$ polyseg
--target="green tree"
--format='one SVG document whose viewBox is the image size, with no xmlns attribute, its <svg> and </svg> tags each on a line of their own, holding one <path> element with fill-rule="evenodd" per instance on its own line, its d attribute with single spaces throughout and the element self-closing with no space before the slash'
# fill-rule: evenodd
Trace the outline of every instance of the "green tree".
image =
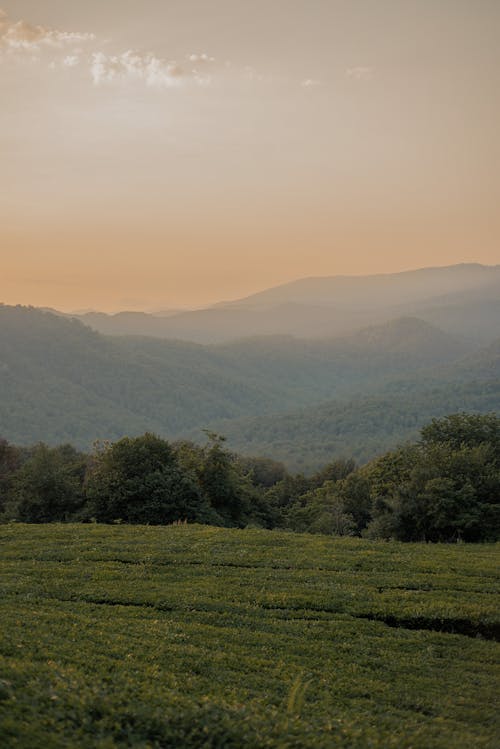
<svg viewBox="0 0 500 749">
<path fill-rule="evenodd" d="M 356 462 L 352 459 L 338 459 L 328 464 L 311 478 L 311 483 L 317 487 L 322 486 L 327 481 L 331 481 L 336 482 L 345 479 L 355 471 L 356 471 Z"/>
<path fill-rule="evenodd" d="M 266 457 L 249 457 L 239 456 L 238 461 L 244 473 L 246 473 L 254 486 L 266 488 L 270 488 L 284 479 L 287 474 L 286 468 L 283 463 Z"/>
<path fill-rule="evenodd" d="M 0 439 L 0 513 L 2 513 L 7 503 L 12 487 L 13 480 L 16 472 L 20 467 L 22 462 L 22 450 L 10 444 L 5 439 Z"/>
<path fill-rule="evenodd" d="M 194 476 L 184 470 L 168 442 L 152 434 L 147 434 L 134 438 L 126 437 L 113 444 L 107 444 L 97 449 L 87 478 L 86 491 L 88 502 L 88 514 L 103 522 L 111 522 L 119 520 L 130 523 L 168 524 L 180 520 L 207 522 L 211 517 L 210 508 L 200 493 Z"/>
<path fill-rule="evenodd" d="M 73 519 L 83 505 L 83 492 L 82 488 L 86 457 L 68 445 L 51 449 L 42 443 L 35 447 L 31 456 L 21 467 L 14 477 L 10 494 L 10 515 L 21 521 L 31 523 L 41 523 L 59 521 L 67 521 Z"/>
<path fill-rule="evenodd" d="M 225 524 L 230 525 L 244 526 L 251 516 L 251 499 L 254 495 L 250 482 L 239 466 L 236 456 L 224 449 L 225 437 L 207 431 L 208 442 L 203 451 L 203 458 L 199 473 L 199 482 L 204 495 Z"/>
<path fill-rule="evenodd" d="M 366 528 L 370 521 L 372 516 L 372 499 L 370 489 L 370 483 L 362 472 L 356 471 L 351 473 L 345 478 L 338 481 L 336 485 L 336 492 L 341 500 L 344 512 L 351 517 L 355 525 L 355 530 L 358 535 Z"/>
<path fill-rule="evenodd" d="M 449 541 L 461 538 L 468 541 L 495 540 L 500 534 L 500 420 L 494 415 L 456 414 L 434 421 L 423 429 L 419 444 L 390 453 L 362 469 L 370 484 L 373 520 L 370 524 L 369 533 L 376 536 L 393 537 L 407 541 Z"/>
<path fill-rule="evenodd" d="M 287 509 L 284 515 L 286 527 L 299 532 L 323 533 L 341 536 L 354 534 L 356 530 L 356 524 L 352 515 L 346 511 L 343 500 L 338 492 L 336 482 L 326 481 L 322 486 L 306 493 L 293 502 Z"/>
<path fill-rule="evenodd" d="M 284 478 L 267 491 L 266 496 L 278 507 L 284 510 L 306 493 L 312 489 L 316 488 L 314 483 L 307 477 L 300 473 L 295 475 L 286 474 Z"/>
<path fill-rule="evenodd" d="M 438 419 L 434 419 L 421 430 L 421 442 L 425 445 L 446 443 L 458 450 L 462 446 L 473 447 L 482 444 L 489 444 L 494 450 L 496 454 L 496 460 L 500 460 L 500 417 L 493 413 L 482 414 L 457 413 Z"/>
</svg>

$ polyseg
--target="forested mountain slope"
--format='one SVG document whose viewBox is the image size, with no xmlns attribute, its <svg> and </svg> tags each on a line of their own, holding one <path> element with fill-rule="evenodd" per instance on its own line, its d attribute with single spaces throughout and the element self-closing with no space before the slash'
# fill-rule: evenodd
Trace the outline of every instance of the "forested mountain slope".
<svg viewBox="0 0 500 749">
<path fill-rule="evenodd" d="M 77 322 L 32 309 L 1 307 L 0 315 L 0 432 L 10 440 L 19 442 L 71 440 L 83 447 L 96 438 L 115 438 L 124 434 L 152 430 L 172 436 L 188 426 L 198 425 L 223 414 L 227 417 L 263 412 L 277 401 L 273 389 L 262 390 L 249 380 L 231 374 L 214 353 L 197 345 L 178 342 L 163 342 L 161 356 L 144 343 L 104 337 Z"/>
<path fill-rule="evenodd" d="M 364 462 L 405 441 L 415 439 L 420 428 L 430 419 L 461 411 L 484 413 L 500 411 L 500 339 L 493 343 L 448 365 L 424 368 L 410 375 L 387 379 L 380 388 L 367 389 L 353 398 L 346 398 L 324 403 L 318 406 L 283 415 L 276 414 L 240 420 L 215 422 L 211 427 L 225 434 L 235 450 L 254 455 L 266 455 L 285 462 L 295 470 L 315 470 L 335 457 L 354 457 L 359 461 Z"/>
<path fill-rule="evenodd" d="M 500 410 L 500 377 L 490 381 L 462 383 L 446 382 L 429 387 L 422 383 L 406 383 L 406 389 L 400 384 L 394 391 L 360 396 L 349 400 L 329 402 L 294 413 L 281 415 L 277 414 L 239 420 L 214 422 L 210 427 L 225 434 L 232 449 L 244 454 L 265 456 L 284 461 L 290 470 L 310 472 L 317 470 L 334 459 L 351 457 L 363 463 L 407 441 L 416 439 L 420 428 L 430 419 L 461 411 L 486 413 Z M 199 439 L 200 433 L 192 432 L 192 439 Z"/>
<path fill-rule="evenodd" d="M 380 326 L 373 326 L 349 337 L 321 340 L 300 340 L 289 337 L 254 338 L 223 345 L 203 346 L 191 343 L 136 337 L 105 337 L 78 322 L 31 308 L 2 306 L 0 310 L 0 435 L 12 442 L 26 444 L 41 440 L 53 443 L 68 441 L 87 449 L 94 439 L 115 439 L 126 434 L 138 434 L 148 430 L 173 438 L 214 426 L 231 435 L 231 443 L 246 452 L 264 451 L 295 462 L 299 452 L 322 455 L 353 453 L 360 458 L 370 457 L 374 448 L 408 432 L 397 425 L 400 418 L 407 424 L 413 403 L 424 421 L 435 415 L 463 408 L 486 408 L 482 387 L 468 381 L 498 379 L 494 345 L 477 354 L 471 345 L 415 318 L 402 318 Z M 321 416 L 326 409 L 333 409 L 329 423 L 334 424 L 338 408 L 350 418 L 349 439 L 338 440 L 336 430 L 324 433 Z M 422 395 L 437 383 L 444 391 L 434 398 Z M 366 408 L 381 427 L 377 430 L 366 419 Z M 488 409 L 496 406 L 494 393 L 487 396 Z M 369 393 L 381 392 L 372 403 Z M 357 405 L 342 405 L 355 397 Z M 450 405 L 444 412 L 439 405 L 446 402 Z M 395 408 L 396 427 L 390 420 Z M 467 398 L 459 393 L 467 386 Z"/>
</svg>

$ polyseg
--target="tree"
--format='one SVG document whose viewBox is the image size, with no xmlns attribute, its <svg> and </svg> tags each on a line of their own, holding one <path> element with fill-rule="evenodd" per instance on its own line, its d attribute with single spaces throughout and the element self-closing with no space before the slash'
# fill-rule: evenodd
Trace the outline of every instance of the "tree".
<svg viewBox="0 0 500 749">
<path fill-rule="evenodd" d="M 203 458 L 199 474 L 199 482 L 204 495 L 225 524 L 244 526 L 251 515 L 251 483 L 239 467 L 235 456 L 223 448 L 225 437 L 207 431 L 208 442 L 203 451 Z"/>
<path fill-rule="evenodd" d="M 279 521 L 279 511 L 272 499 L 267 496 L 264 484 L 273 480 L 273 476 L 281 476 L 284 469 L 278 462 L 257 458 L 242 458 L 224 449 L 224 437 L 207 431 L 209 439 L 206 445 L 201 447 L 189 441 L 181 441 L 174 443 L 174 450 L 184 470 L 191 472 L 196 478 L 201 493 L 211 507 L 212 517 L 211 522 L 215 524 L 243 526 L 250 522 L 268 528 L 275 527 Z M 256 466 L 258 472 L 258 479 L 253 471 Z"/>
<path fill-rule="evenodd" d="M 372 512 L 372 499 L 370 491 L 370 483 L 360 470 L 351 473 L 345 478 L 338 481 L 336 485 L 336 492 L 340 499 L 345 513 L 349 515 L 352 519 L 356 533 L 361 534 L 371 520 Z"/>
<path fill-rule="evenodd" d="M 20 468 L 22 460 L 22 450 L 10 444 L 5 439 L 0 439 L 0 512 L 2 512 L 8 500 L 9 494 L 12 488 L 13 479 L 17 470 Z"/>
<path fill-rule="evenodd" d="M 87 479 L 86 490 L 88 501 L 88 514 L 103 522 L 122 520 L 129 523 L 166 524 L 181 520 L 207 522 L 210 518 L 210 508 L 199 492 L 194 476 L 183 470 L 173 450 L 168 442 L 152 434 L 148 433 L 140 437 L 132 438 L 126 437 L 114 443 L 98 447 Z"/>
<path fill-rule="evenodd" d="M 247 457 L 239 456 L 238 461 L 242 469 L 249 477 L 254 486 L 266 488 L 270 488 L 284 479 L 287 473 L 286 469 L 283 463 L 266 457 Z"/>
<path fill-rule="evenodd" d="M 369 528 L 372 535 L 391 536 L 406 541 L 452 541 L 460 538 L 468 541 L 495 540 L 500 535 L 500 420 L 494 415 L 455 414 L 435 421 L 422 429 L 422 437 L 419 444 L 390 453 L 362 469 L 370 484 L 373 520 Z"/>
<path fill-rule="evenodd" d="M 290 475 L 286 474 L 284 478 L 267 491 L 266 495 L 271 502 L 278 507 L 284 510 L 306 493 L 315 487 L 311 479 L 301 474 Z"/>
<path fill-rule="evenodd" d="M 346 478 L 356 470 L 356 462 L 352 459 L 338 459 L 326 465 L 326 466 L 312 477 L 311 482 L 318 487 L 323 485 L 327 481 L 331 481 L 336 482 Z"/>
<path fill-rule="evenodd" d="M 352 515 L 346 511 L 343 501 L 337 490 L 337 484 L 332 481 L 326 481 L 324 485 L 308 492 L 292 503 L 285 513 L 285 525 L 294 531 L 330 534 L 339 536 L 354 535 L 356 528 L 356 524 Z"/>
<path fill-rule="evenodd" d="M 50 448 L 41 442 L 34 450 L 31 457 L 23 464 L 14 477 L 10 494 L 10 514 L 20 521 L 31 523 L 40 523 L 71 520 L 83 505 L 82 483 L 85 466 L 85 456 L 79 453 L 72 447 L 68 445 L 56 448 Z"/>
<path fill-rule="evenodd" d="M 421 429 L 421 444 L 426 445 L 447 443 L 454 449 L 458 449 L 462 446 L 473 447 L 482 444 L 490 444 L 496 453 L 496 459 L 500 462 L 500 417 L 493 413 L 489 414 L 456 413 L 439 419 L 433 419 L 430 424 Z"/>
</svg>

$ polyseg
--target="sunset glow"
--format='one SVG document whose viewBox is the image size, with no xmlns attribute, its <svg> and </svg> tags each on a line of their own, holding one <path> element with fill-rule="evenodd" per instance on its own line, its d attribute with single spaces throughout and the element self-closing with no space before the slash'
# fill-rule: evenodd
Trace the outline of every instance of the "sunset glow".
<svg viewBox="0 0 500 749">
<path fill-rule="evenodd" d="M 375 273 L 462 262 L 500 263 L 500 150 L 497 125 L 500 120 L 500 5 L 496 2 L 382 0 L 375 2 L 328 0 L 212 0 L 119 0 L 0 0 L 0 195 L 1 301 L 74 309 L 162 309 L 204 305 L 305 276 Z"/>
</svg>

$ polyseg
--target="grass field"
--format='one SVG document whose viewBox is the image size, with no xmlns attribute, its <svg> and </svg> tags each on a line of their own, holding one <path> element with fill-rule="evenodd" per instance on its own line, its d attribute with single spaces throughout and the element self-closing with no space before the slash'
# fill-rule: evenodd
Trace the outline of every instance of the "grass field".
<svg viewBox="0 0 500 749">
<path fill-rule="evenodd" d="M 0 525 L 0 744 L 3 748 L 132 747 L 252 747 L 455 748 L 499 747 L 500 731 L 496 700 L 499 690 L 499 546 L 397 544 L 253 530 L 238 531 L 196 526 L 152 527 L 60 525 Z"/>
</svg>

